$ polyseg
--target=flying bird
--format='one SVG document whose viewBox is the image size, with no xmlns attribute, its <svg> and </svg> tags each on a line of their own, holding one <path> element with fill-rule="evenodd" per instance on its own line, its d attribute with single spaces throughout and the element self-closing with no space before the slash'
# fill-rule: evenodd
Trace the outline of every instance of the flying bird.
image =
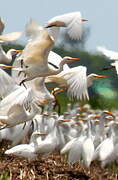
<svg viewBox="0 0 118 180">
<path fill-rule="evenodd" d="M 87 77 L 87 68 L 84 66 L 77 66 L 72 68 L 66 67 L 63 71 L 56 75 L 50 76 L 46 78 L 46 82 L 53 82 L 57 83 L 60 88 L 64 88 L 67 89 L 67 95 L 72 98 L 80 99 L 80 100 L 84 99 L 88 99 L 89 101 L 88 88 L 88 87 L 92 86 L 93 80 L 100 78 L 104 78 L 107 76 L 103 76 L 95 74 L 89 74 Z M 55 60 L 56 62 L 56 59 Z"/>
<path fill-rule="evenodd" d="M 49 34 L 46 30 L 46 29 L 39 25 L 35 22 L 32 20 L 26 27 L 26 33 L 30 38 L 22 53 L 19 60 L 22 60 L 25 67 L 26 68 L 20 68 L 20 70 L 19 71 L 24 73 L 27 77 L 19 84 L 25 83 L 23 82 L 31 80 L 37 77 L 45 77 L 51 75 L 57 74 L 63 70 L 63 65 L 68 62 L 70 62 L 76 60 L 80 60 L 80 58 L 64 57 L 62 61 L 60 62 L 58 70 L 48 64 L 48 57 L 49 53 L 53 47 L 54 45 L 54 40 Z M 14 69 L 15 71 L 15 68 Z"/>
<path fill-rule="evenodd" d="M 100 51 L 100 52 L 111 60 L 112 60 L 116 61 L 113 63 L 112 62 L 110 67 L 106 67 L 102 69 L 104 70 L 107 70 L 113 68 L 117 69 L 116 70 L 117 75 L 118 73 L 118 52 L 116 52 L 109 50 L 104 47 L 97 47 L 97 50 Z"/>
<path fill-rule="evenodd" d="M 46 27 L 46 28 L 50 28 L 50 35 L 52 35 L 54 39 L 56 39 L 58 35 L 60 28 L 61 27 L 65 27 L 67 30 L 67 32 L 70 38 L 76 40 L 80 40 L 82 35 L 83 30 L 82 23 L 83 22 L 88 20 L 81 17 L 81 13 L 78 11 L 79 12 L 75 12 L 67 13 L 62 15 L 56 16 L 50 19 L 47 24 Z"/>
<path fill-rule="evenodd" d="M 7 53 L 4 51 L 1 44 L 3 44 L 5 42 L 9 42 L 14 41 L 20 38 L 22 34 L 22 32 L 14 32 L 6 34 L 2 34 L 4 30 L 5 26 L 5 25 L 2 19 L 0 17 L 0 63 L 6 63 L 4 64 L 9 63 L 12 61 L 12 56 L 18 53 L 17 50 L 13 49 L 8 50 Z"/>
</svg>

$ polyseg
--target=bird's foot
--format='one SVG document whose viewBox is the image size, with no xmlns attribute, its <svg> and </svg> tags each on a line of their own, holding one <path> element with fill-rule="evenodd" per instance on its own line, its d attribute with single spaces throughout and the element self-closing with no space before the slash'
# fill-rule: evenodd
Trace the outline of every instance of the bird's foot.
<svg viewBox="0 0 118 180">
<path fill-rule="evenodd" d="M 23 86 L 27 89 L 26 85 L 24 83 L 28 80 L 26 79 L 23 80 L 19 83 L 20 87 L 23 83 Z"/>
</svg>

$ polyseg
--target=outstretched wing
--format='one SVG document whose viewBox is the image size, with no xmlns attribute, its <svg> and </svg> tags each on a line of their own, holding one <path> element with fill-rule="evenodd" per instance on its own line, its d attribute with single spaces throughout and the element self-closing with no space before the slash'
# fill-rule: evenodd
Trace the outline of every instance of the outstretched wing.
<svg viewBox="0 0 118 180">
<path fill-rule="evenodd" d="M 67 81 L 68 87 L 67 92 L 69 97 L 76 98 L 82 100 L 82 99 L 86 100 L 84 99 L 89 99 L 87 84 L 87 80 L 86 75 L 87 68 L 83 66 L 77 66 L 79 67 L 71 68 L 69 73 L 68 71 L 68 73 L 63 75 L 63 76 Z"/>
<path fill-rule="evenodd" d="M 48 21 L 48 23 L 47 27 L 55 26 L 60 27 L 67 27 L 67 32 L 69 35 L 71 39 L 77 40 L 81 39 L 83 29 L 82 26 L 81 21 L 82 23 L 81 17 L 81 13 L 79 12 L 71 12 L 73 13 L 69 13 L 62 15 L 54 17 Z"/>
<path fill-rule="evenodd" d="M 115 66 L 116 72 L 118 76 L 118 61 L 114 61 L 116 62 L 110 64 L 113 66 Z"/>
<path fill-rule="evenodd" d="M 2 35 L 0 35 L 0 42 L 12 41 L 16 40 L 20 38 L 22 34 L 22 32 L 13 32 L 8 34 Z"/>
<path fill-rule="evenodd" d="M 51 81 L 54 82 L 52 81 L 59 83 L 63 88 L 63 86 L 67 87 L 67 93 L 69 97 L 74 98 L 81 99 L 79 100 L 85 99 L 89 99 L 87 86 L 87 82 L 86 71 L 87 71 L 86 67 L 82 66 L 77 66 L 79 67 L 76 67 L 62 71 L 61 73 L 55 76 L 52 76 L 48 77 L 49 79 L 49 81 L 48 80 L 47 78 L 47 83 Z"/>
<path fill-rule="evenodd" d="M 101 53 L 109 58 L 109 59 L 114 60 L 118 60 L 118 52 L 113 52 L 115 51 L 108 50 L 104 47 L 97 47 L 97 50 L 101 52 L 103 52 Z"/>
<path fill-rule="evenodd" d="M 0 68 L 0 84 L 2 85 L 0 89 L 0 97 L 2 97 L 2 98 L 6 96 L 11 93 L 11 92 L 15 90 L 19 87 L 15 82 L 14 80 L 10 75 Z"/>
<path fill-rule="evenodd" d="M 26 114 L 24 109 L 23 105 L 17 104 L 15 104 L 12 106 L 11 107 L 9 110 L 7 114 L 8 114 L 9 118 L 12 116 L 12 118 L 18 116 L 23 115 L 21 114 Z"/>
<path fill-rule="evenodd" d="M 47 65 L 47 60 L 49 53 L 52 48 L 54 44 L 54 40 L 53 39 L 46 30 L 46 29 L 42 27 L 43 26 L 37 24 L 36 22 L 32 21 L 26 26 L 26 33 L 30 38 L 28 42 L 23 51 L 21 58 L 22 59 L 24 60 L 25 65 L 36 65 L 36 64 L 41 66 L 42 65 Z"/>
</svg>

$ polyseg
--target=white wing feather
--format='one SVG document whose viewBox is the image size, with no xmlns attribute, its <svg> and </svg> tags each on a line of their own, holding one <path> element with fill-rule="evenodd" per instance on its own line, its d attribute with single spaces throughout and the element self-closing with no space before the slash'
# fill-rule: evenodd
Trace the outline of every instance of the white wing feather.
<svg viewBox="0 0 118 180">
<path fill-rule="evenodd" d="M 115 51 L 108 50 L 104 47 L 97 47 L 97 50 L 101 52 L 110 59 L 113 60 L 118 60 L 118 52 L 113 52 Z"/>
<path fill-rule="evenodd" d="M 20 38 L 22 34 L 22 32 L 13 32 L 8 34 L 2 35 L 0 35 L 0 42 L 14 41 Z"/>
<path fill-rule="evenodd" d="M 30 38 L 31 39 L 33 39 L 37 37 L 38 35 L 39 37 L 39 33 L 43 30 L 43 27 L 38 24 L 37 23 L 37 22 L 31 19 L 30 20 L 26 25 L 25 32 L 26 36 Z"/>
<path fill-rule="evenodd" d="M 4 71 L 5 70 L 0 69 L 0 84 L 2 85 L 0 89 L 0 97 L 2 97 L 2 98 L 6 96 L 11 93 L 11 92 L 15 90 L 19 87 L 14 81 L 14 79 L 12 79 L 12 78 L 9 74 Z"/>
<path fill-rule="evenodd" d="M 86 72 L 87 71 L 86 67 L 82 66 L 78 66 L 78 67 L 71 68 L 68 72 L 64 71 L 61 74 L 60 72 L 60 76 L 61 76 L 65 79 L 66 79 L 68 85 L 68 89 L 67 92 L 69 97 L 80 99 L 80 100 L 85 99 L 89 99 L 88 91 L 87 87 L 87 83 Z"/>
<path fill-rule="evenodd" d="M 110 64 L 113 66 L 115 66 L 116 72 L 118 76 L 118 61 L 114 61 L 116 62 Z"/>
</svg>

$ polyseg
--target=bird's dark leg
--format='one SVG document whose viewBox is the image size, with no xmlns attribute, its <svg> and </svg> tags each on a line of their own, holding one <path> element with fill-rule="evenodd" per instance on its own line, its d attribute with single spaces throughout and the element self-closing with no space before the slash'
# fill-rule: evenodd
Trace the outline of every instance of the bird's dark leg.
<svg viewBox="0 0 118 180">
<path fill-rule="evenodd" d="M 26 125 L 26 121 L 23 126 L 23 131 Z"/>
<path fill-rule="evenodd" d="M 25 74 L 24 70 L 20 70 L 22 71 L 19 71 L 18 75 L 19 77 L 21 73 L 24 73 L 24 77 L 26 77 L 26 72 Z"/>
<path fill-rule="evenodd" d="M 21 68 L 23 68 L 23 59 L 21 59 L 20 63 L 21 61 Z"/>
<path fill-rule="evenodd" d="M 26 85 L 24 83 L 28 80 L 26 79 L 25 79 L 21 81 L 19 85 L 21 86 L 23 83 L 23 86 L 27 89 Z"/>
<path fill-rule="evenodd" d="M 34 129 L 34 124 L 33 120 L 32 120 L 30 125 L 32 129 L 33 132 Z M 36 121 L 35 118 L 34 120 Z"/>
</svg>

